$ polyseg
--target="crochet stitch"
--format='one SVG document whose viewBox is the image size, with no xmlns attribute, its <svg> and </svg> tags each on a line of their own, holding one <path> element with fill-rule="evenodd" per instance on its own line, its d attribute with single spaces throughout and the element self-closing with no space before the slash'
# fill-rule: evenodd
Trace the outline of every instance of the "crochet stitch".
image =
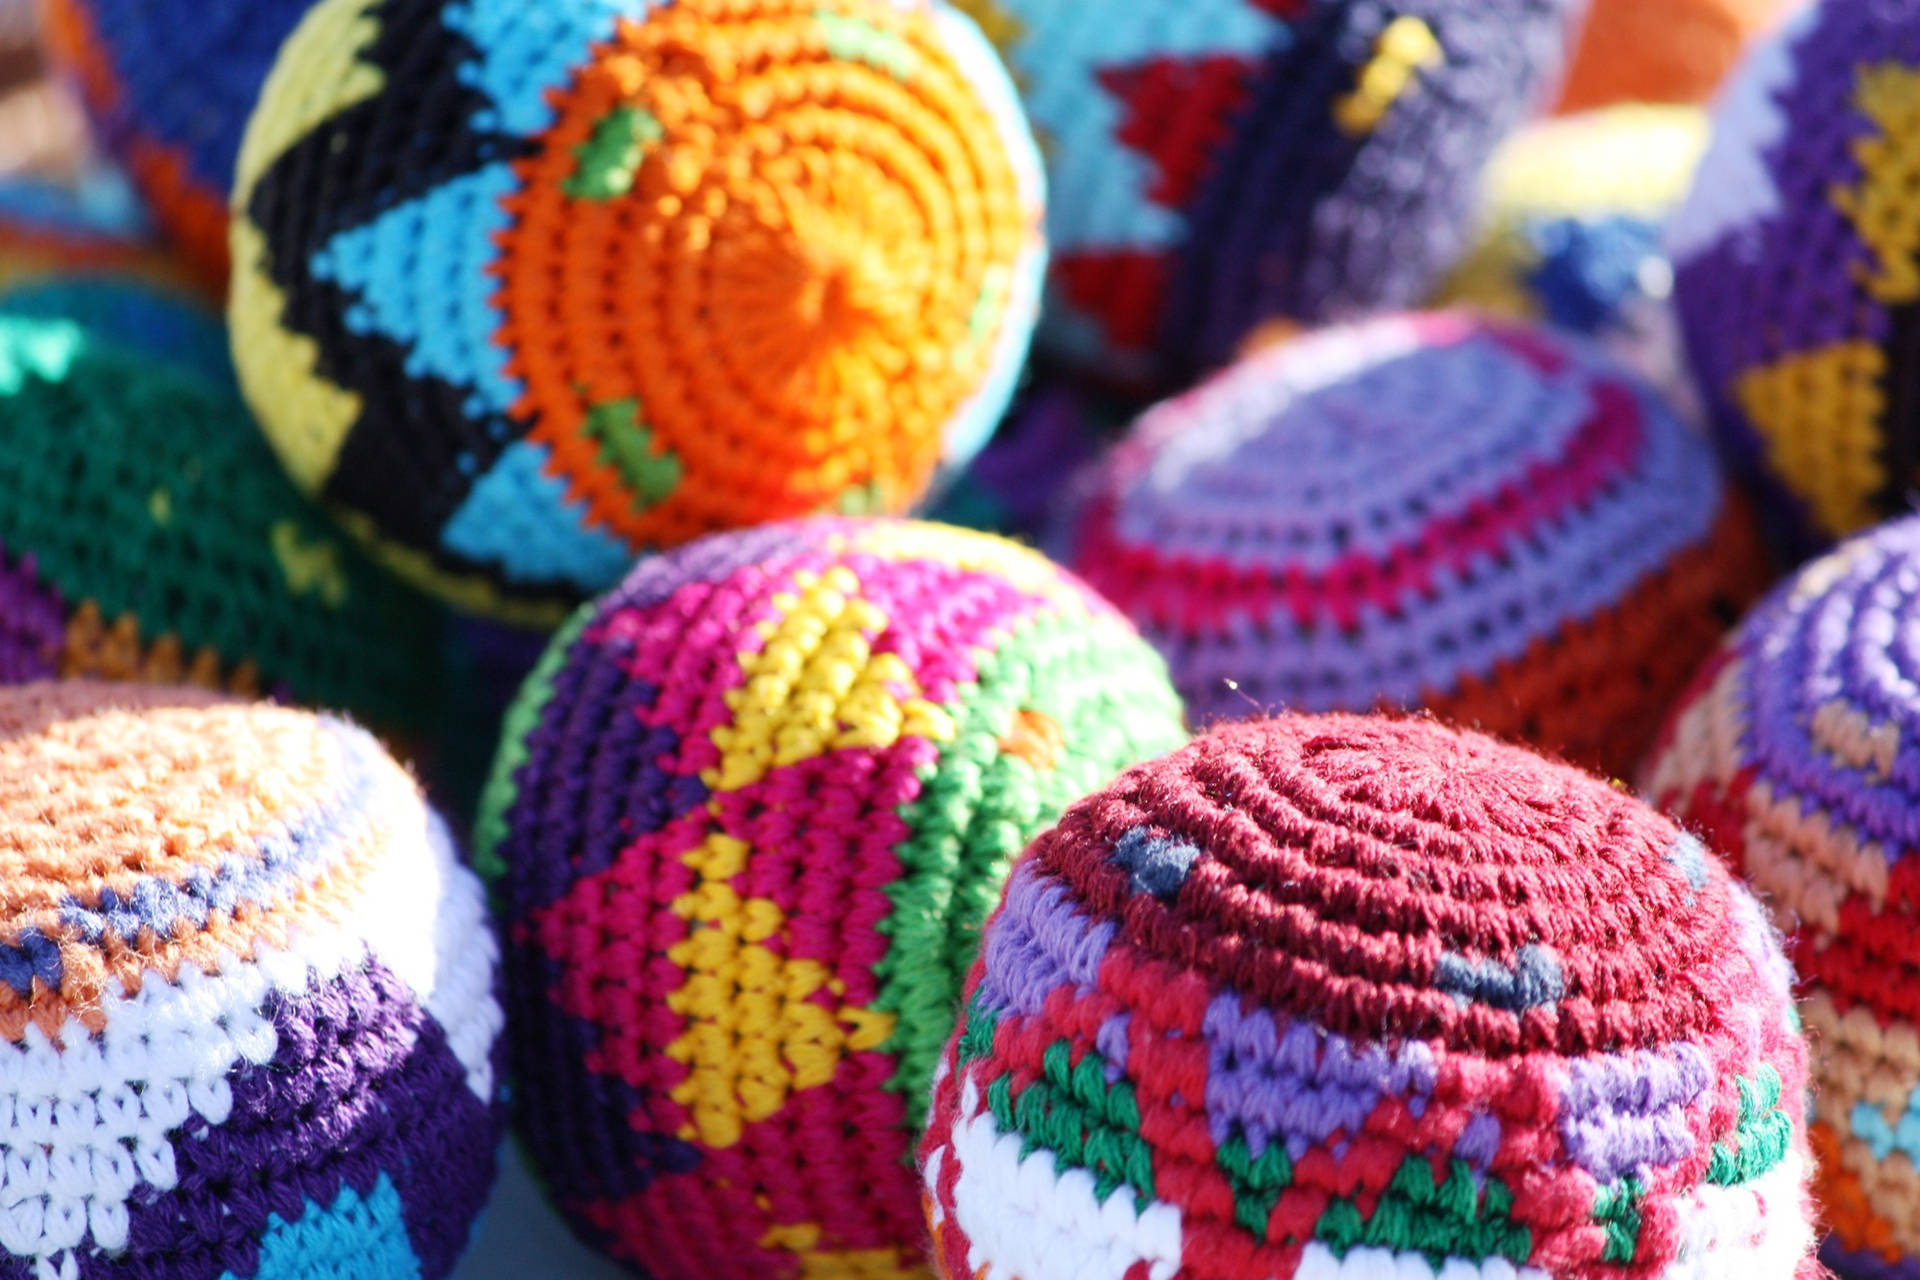
<svg viewBox="0 0 1920 1280">
<path fill-rule="evenodd" d="M 1227 726 L 1074 806 L 1018 860 L 966 984 L 965 1013 L 941 1065 L 921 1157 L 938 1269 L 947 1280 L 1787 1280 L 1814 1280 L 1804 1105 L 1807 1067 L 1779 944 L 1756 904 L 1699 843 L 1617 789 L 1525 751 L 1432 723 L 1336 715 Z"/>
<path fill-rule="evenodd" d="M 74 85 L 101 142 L 133 178 L 163 231 L 207 286 L 222 291 L 228 276 L 228 199 L 244 127 L 279 46 L 309 6 L 309 0 L 42 0 L 43 48 L 56 69 Z"/>
<path fill-rule="evenodd" d="M 1920 520 L 1907 518 L 1858 537 L 1805 567 L 1748 617 L 1709 663 L 1671 721 L 1645 775 L 1645 793 L 1712 839 L 1748 877 L 1789 932 L 1789 953 L 1804 982 L 1803 1009 L 1815 1048 L 1812 1141 L 1821 1163 L 1817 1191 L 1831 1233 L 1823 1257 L 1848 1280 L 1913 1280 L 1920 1268 L 1920 986 L 1915 914 L 1920 902 L 1920 711 L 1914 673 L 1920 670 Z"/>
<path fill-rule="evenodd" d="M 1195 391 L 1154 408 L 1081 486 L 1061 528 L 1062 559 L 1126 612 L 1167 658 L 1197 723 L 1285 708 L 1310 711 L 1428 705 L 1443 715 L 1619 773 L 1637 764 L 1664 711 L 1723 632 L 1765 585 L 1763 557 L 1747 508 L 1725 487 L 1708 446 L 1635 380 L 1575 338 L 1452 312 L 1383 319 L 1293 340 L 1257 353 Z"/>
<path fill-rule="evenodd" d="M 1040 556 L 996 537 L 925 523 L 820 519 L 714 536 L 639 565 L 618 589 L 580 611 L 556 640 L 513 708 L 475 837 L 504 921 L 521 1132 L 552 1196 L 579 1233 L 659 1280 L 901 1280 L 918 1275 L 924 1235 L 909 1155 L 979 926 L 1015 853 L 1068 804 L 1129 765 L 1185 741 L 1164 665 L 1111 608 Z"/>
<path fill-rule="evenodd" d="M 1715 113 L 1714 139 L 1687 204 L 1669 229 L 1678 305 L 1692 361 L 1727 451 L 1765 495 L 1771 521 L 1796 552 L 1812 549 L 1906 509 L 1920 470 L 1920 416 L 1913 375 L 1920 308 L 1920 208 L 1913 175 L 1920 162 L 1920 124 L 1911 107 L 1920 86 L 1920 5 L 1836 2 L 1811 4 L 1757 50 L 1734 78 Z"/>
<path fill-rule="evenodd" d="M 1559 109 L 1573 112 L 1622 103 L 1703 103 L 1712 96 L 1751 42 L 1760 37 L 1803 0 L 1593 0 L 1571 65 Z"/>
<path fill-rule="evenodd" d="M 1440 288 L 1437 305 L 1466 305 L 1510 318 L 1540 321 L 1588 337 L 1663 393 L 1670 404 L 1696 421 L 1704 414 L 1688 368 L 1672 304 L 1673 271 L 1660 246 L 1665 221 L 1685 198 L 1708 137 L 1707 117 L 1695 108 L 1635 105 L 1543 121 L 1515 136 L 1497 152 L 1484 181 L 1485 211 L 1477 245 Z"/>
<path fill-rule="evenodd" d="M 219 383 L 68 322 L 12 318 L 0 301 L 0 680 L 9 683 L 57 675 L 197 684 L 354 710 L 385 729 L 417 730 L 427 723 L 437 691 L 433 613 L 344 544 L 288 483 L 236 395 Z"/>
<path fill-rule="evenodd" d="M 1311 323 L 1421 300 L 1465 244 L 1478 173 L 1499 139 L 1521 121 L 1556 77 L 1582 0 L 988 0 L 964 4 L 1008 55 L 1050 163 L 1049 233 L 1054 254 L 1041 342 L 1058 355 L 1121 382 L 1166 389 L 1228 360 L 1258 323 L 1277 315 Z"/>
<path fill-rule="evenodd" d="M 490 1186 L 502 1117 L 495 1052 L 504 1019 L 494 991 L 498 952 L 486 925 L 484 895 L 406 773 L 364 732 L 337 719 L 180 689 L 70 682 L 0 688 L 0 1151 L 0 1274 L 21 1280 L 439 1280 L 450 1273 Z"/>
<path fill-rule="evenodd" d="M 711 531 L 816 512 L 900 512 L 920 497 L 940 463 L 965 461 L 999 421 L 1023 363 L 1044 269 L 1042 170 L 1010 82 L 972 23 L 932 0 L 321 0 L 285 46 L 249 128 L 235 198 L 234 346 L 245 390 L 290 472 L 403 571 L 469 610 L 555 622 L 575 600 L 615 583 L 638 551 L 671 547 Z"/>
</svg>

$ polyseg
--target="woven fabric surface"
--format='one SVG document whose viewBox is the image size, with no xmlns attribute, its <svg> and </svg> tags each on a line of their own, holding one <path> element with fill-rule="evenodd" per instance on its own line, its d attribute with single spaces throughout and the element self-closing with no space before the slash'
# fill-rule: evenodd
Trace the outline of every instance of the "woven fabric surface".
<svg viewBox="0 0 1920 1280">
<path fill-rule="evenodd" d="M 1920 952 L 1914 920 L 1920 903 L 1920 736 L 1920 520 L 1906 518 L 1849 541 L 1804 568 L 1749 616 L 1710 662 L 1672 719 L 1642 781 L 1646 794 L 1710 838 L 1750 880 L 1789 931 L 1789 954 L 1804 981 L 1803 1011 L 1815 1049 L 1813 1143 L 1822 1163 L 1818 1192 L 1832 1234 L 1823 1255 L 1848 1280 L 1913 1280 L 1920 1272 L 1920 1080 Z"/>
<path fill-rule="evenodd" d="M 291 473 L 411 575 L 471 610 L 555 621 L 574 600 L 616 583 L 638 550 L 669 547 L 714 530 L 822 512 L 900 512 L 922 496 L 940 463 L 967 459 L 1000 420 L 1023 363 L 1043 277 L 1043 174 L 1010 82 L 973 25 L 936 0 L 322 0 L 285 47 L 250 126 L 235 201 L 232 325 L 243 385 Z"/>
<path fill-rule="evenodd" d="M 1276 315 L 1311 322 L 1420 301 L 1466 242 L 1478 173 L 1497 142 L 1549 93 L 1583 0 L 1112 0 L 1091 5 L 1042 0 L 966 0 L 1009 59 L 1049 161 L 1052 264 L 1042 342 L 1049 350 L 1119 382 L 1165 388 L 1228 360 L 1255 325 Z"/>
<path fill-rule="evenodd" d="M 1920 469 L 1920 360 L 1920 200 L 1913 176 L 1920 164 L 1920 6 L 1837 2 L 1811 5 L 1755 50 L 1715 109 L 1714 138 L 1689 201 L 1669 229 L 1678 305 L 1693 364 L 1728 452 L 1766 496 L 1769 520 L 1798 551 L 1818 547 L 1906 509 Z"/>
<path fill-rule="evenodd" d="M 358 554 L 293 490 L 234 392 L 181 366 L 140 354 L 71 322 L 10 318 L 0 300 L 0 680 L 11 682 L 58 675 L 194 683 L 350 710 L 385 730 L 423 729 L 437 693 L 434 612 Z"/>
<path fill-rule="evenodd" d="M 939 1272 L 953 1280 L 1813 1280 L 1805 1104 L 1807 1064 L 1780 945 L 1758 906 L 1700 843 L 1614 787 L 1511 746 L 1434 723 L 1334 715 L 1225 726 L 1074 806 L 1017 861 L 966 985 L 965 1012 L 940 1068 L 922 1159 Z"/>
<path fill-rule="evenodd" d="M 1543 322 L 1588 337 L 1659 390 L 1671 405 L 1697 420 L 1702 414 L 1672 304 L 1673 270 L 1662 249 L 1663 225 L 1686 196 L 1708 137 L 1707 116 L 1695 107 L 1633 105 L 1542 121 L 1516 135 L 1497 152 L 1484 178 L 1484 209 L 1476 245 L 1450 275 L 1435 298 L 1436 305 L 1470 306 L 1506 317 Z"/>
<path fill-rule="evenodd" d="M 1621 103 L 1696 104 L 1709 101 L 1752 42 L 1766 34 L 1803 0 L 1593 0 L 1559 103 L 1561 111 L 1576 112 Z"/>
<path fill-rule="evenodd" d="M 935 1060 L 951 1028 L 958 986 L 1010 859 L 1070 803 L 1139 761 L 1186 740 L 1164 666 L 1117 613 L 1039 555 L 996 537 L 932 524 L 825 518 L 715 536 L 648 562 L 564 628 L 513 708 L 475 838 L 504 922 L 521 1131 L 548 1190 L 579 1233 L 659 1280 L 882 1280 L 919 1274 L 924 1231 L 910 1158 Z"/>
<path fill-rule="evenodd" d="M 1061 558 L 1125 611 L 1167 658 L 1196 723 L 1286 709 L 1312 711 L 1428 706 L 1443 715 L 1619 774 L 1632 768 L 1698 664 L 1765 584 L 1763 557 L 1749 512 L 1725 486 L 1709 446 L 1639 382 L 1574 338 L 1457 313 L 1429 313 L 1334 329 L 1259 352 L 1200 388 L 1152 409 L 1074 494 L 1059 531 Z"/>
<path fill-rule="evenodd" d="M 487 927 L 484 893 L 406 773 L 366 734 L 343 721 L 181 689 L 71 682 L 0 688 L 0 1146 L 7 1154 L 0 1176 L 0 1273 L 12 1280 L 439 1280 L 449 1274 L 490 1187 L 500 1126 L 498 950 Z"/>
<path fill-rule="evenodd" d="M 57 71 L 75 87 L 101 142 L 137 183 L 160 227 L 202 283 L 223 290 L 228 275 L 228 198 L 245 125 L 279 46 L 309 6 L 309 0 L 42 0 L 43 48 Z"/>
</svg>

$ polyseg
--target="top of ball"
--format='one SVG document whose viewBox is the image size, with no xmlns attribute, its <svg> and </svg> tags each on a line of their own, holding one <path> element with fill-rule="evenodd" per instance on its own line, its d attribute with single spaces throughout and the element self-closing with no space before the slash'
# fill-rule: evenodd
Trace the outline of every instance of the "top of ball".
<svg viewBox="0 0 1920 1280">
<path fill-rule="evenodd" d="M 901 511 L 920 496 L 940 462 L 976 451 L 1004 408 L 1024 355 L 1041 281 L 1043 184 L 1037 154 L 1004 71 L 974 25 L 936 0 L 387 0 L 323 0 L 285 45 L 249 128 L 235 196 L 233 329 L 243 384 L 293 476 L 386 546 L 392 561 L 455 600 L 484 610 L 538 614 L 616 581 L 634 554 L 737 525 L 822 511 Z"/>
</svg>

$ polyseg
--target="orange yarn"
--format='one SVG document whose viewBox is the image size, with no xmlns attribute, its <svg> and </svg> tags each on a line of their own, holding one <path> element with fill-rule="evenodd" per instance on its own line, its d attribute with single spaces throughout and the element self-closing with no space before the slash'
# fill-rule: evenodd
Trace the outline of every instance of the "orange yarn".
<svg viewBox="0 0 1920 1280">
<path fill-rule="evenodd" d="M 1576 52 L 1558 110 L 1564 114 L 1623 102 L 1696 103 L 1709 100 L 1750 41 L 1769 28 L 1799 0 L 1593 0 L 1585 34 Z"/>
<path fill-rule="evenodd" d="M 523 188 L 507 200 L 516 226 L 502 238 L 499 345 L 516 353 L 509 368 L 527 387 L 519 409 L 593 518 L 636 545 L 672 546 L 711 529 L 818 510 L 900 510 L 918 494 L 941 456 L 943 431 L 988 372 L 1010 280 L 1034 220 L 988 110 L 945 51 L 927 13 L 811 0 L 683 0 L 621 30 L 555 103 L 558 117 L 538 154 L 518 165 Z"/>
<path fill-rule="evenodd" d="M 216 294 L 224 294 L 230 267 L 228 243 L 230 218 L 224 202 L 196 185 L 188 175 L 185 158 L 179 151 L 145 140 L 136 140 L 129 151 L 128 165 L 155 218 L 192 271 L 195 278 Z"/>
</svg>

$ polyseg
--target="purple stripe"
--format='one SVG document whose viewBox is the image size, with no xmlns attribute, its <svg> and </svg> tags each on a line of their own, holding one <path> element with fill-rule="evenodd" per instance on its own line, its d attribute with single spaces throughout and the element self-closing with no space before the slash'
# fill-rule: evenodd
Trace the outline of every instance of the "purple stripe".
<svg viewBox="0 0 1920 1280">
<path fill-rule="evenodd" d="M 1638 1168 L 1669 1166 L 1691 1154 L 1695 1146 L 1684 1112 L 1710 1085 L 1713 1072 L 1705 1051 L 1690 1043 L 1680 1042 L 1666 1048 L 1627 1055 L 1599 1055 L 1571 1060 L 1561 1103 L 1560 1133 L 1571 1160 L 1605 1185 Z"/>
<path fill-rule="evenodd" d="M 1081 912 L 1064 884 L 1041 873 L 1031 861 L 1017 864 L 1009 881 L 1002 913 L 986 935 L 983 952 L 983 974 L 976 996 L 984 1007 L 997 1013 L 1037 1014 L 1051 990 L 1063 985 L 1089 988 L 1096 982 L 1100 964 L 1116 931 L 1113 920 L 1091 920 Z"/>
</svg>

